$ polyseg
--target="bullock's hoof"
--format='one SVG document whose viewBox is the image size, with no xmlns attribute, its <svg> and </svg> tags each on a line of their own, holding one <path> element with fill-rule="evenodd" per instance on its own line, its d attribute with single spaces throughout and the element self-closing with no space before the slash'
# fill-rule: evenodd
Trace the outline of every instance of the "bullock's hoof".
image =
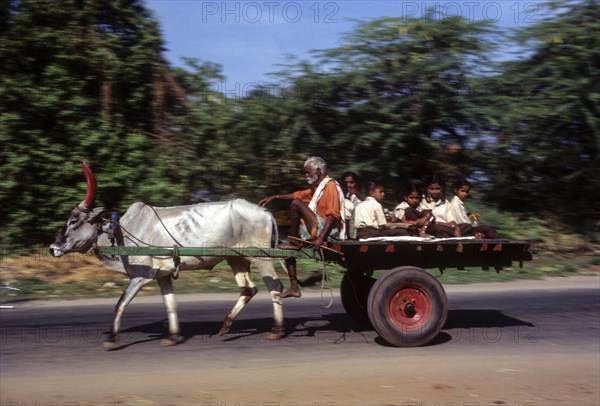
<svg viewBox="0 0 600 406">
<path fill-rule="evenodd" d="M 282 339 L 284 337 L 284 333 L 283 330 L 279 329 L 273 329 L 272 331 L 268 333 L 268 340 L 273 341 Z"/>
<path fill-rule="evenodd" d="M 176 334 L 172 335 L 168 338 L 161 340 L 161 346 L 174 346 L 179 344 L 183 341 L 182 337 Z"/>
<path fill-rule="evenodd" d="M 102 347 L 104 350 L 109 351 L 113 350 L 117 348 L 117 342 L 113 340 L 114 341 L 107 341 L 103 342 Z"/>
<path fill-rule="evenodd" d="M 111 332 L 107 335 L 106 341 L 102 344 L 103 349 L 107 351 L 113 350 L 117 348 L 117 344 L 118 334 L 115 334 Z"/>
<path fill-rule="evenodd" d="M 232 326 L 233 321 L 228 319 L 223 323 L 223 324 L 218 334 L 220 335 L 218 336 L 222 336 L 228 333 L 230 330 Z"/>
</svg>

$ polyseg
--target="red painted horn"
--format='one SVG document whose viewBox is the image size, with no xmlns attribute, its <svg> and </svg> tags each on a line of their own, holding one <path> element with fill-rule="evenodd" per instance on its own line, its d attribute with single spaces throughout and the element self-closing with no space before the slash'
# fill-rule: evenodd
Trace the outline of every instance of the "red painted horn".
<svg viewBox="0 0 600 406">
<path fill-rule="evenodd" d="M 90 209 L 95 199 L 96 195 L 97 184 L 96 179 L 89 165 L 83 160 L 81 164 L 86 179 L 87 187 L 85 198 L 80 205 L 83 209 Z"/>
</svg>

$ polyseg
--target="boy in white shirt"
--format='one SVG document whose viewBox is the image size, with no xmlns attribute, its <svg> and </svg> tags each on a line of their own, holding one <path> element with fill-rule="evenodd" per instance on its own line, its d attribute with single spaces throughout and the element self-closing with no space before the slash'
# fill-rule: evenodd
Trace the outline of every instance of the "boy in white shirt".
<svg viewBox="0 0 600 406">
<path fill-rule="evenodd" d="M 383 187 L 380 183 L 370 182 L 368 186 L 369 192 L 369 196 L 355 207 L 354 216 L 354 223 L 357 230 L 357 238 L 361 239 L 388 236 L 409 236 L 414 234 L 409 231 L 404 223 L 391 223 L 387 222 L 381 203 L 386 195 Z"/>
<path fill-rule="evenodd" d="M 452 183 L 452 188 L 454 195 L 449 201 L 447 205 L 446 215 L 448 220 L 455 222 L 460 229 L 463 236 L 474 236 L 478 239 L 499 239 L 501 238 L 497 231 L 494 227 L 485 225 L 479 225 L 480 216 L 476 213 L 468 213 L 464 204 L 464 200 L 468 198 L 470 193 L 471 187 L 470 183 L 466 179 L 458 178 Z"/>
</svg>

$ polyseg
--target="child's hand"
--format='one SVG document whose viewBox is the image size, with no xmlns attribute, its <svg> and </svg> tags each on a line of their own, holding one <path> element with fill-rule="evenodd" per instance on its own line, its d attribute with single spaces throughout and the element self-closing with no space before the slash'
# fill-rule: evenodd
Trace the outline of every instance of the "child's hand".
<svg viewBox="0 0 600 406">
<path fill-rule="evenodd" d="M 448 224 L 454 229 L 454 237 L 458 238 L 462 237 L 462 234 L 460 229 L 455 221 L 453 221 Z"/>
</svg>

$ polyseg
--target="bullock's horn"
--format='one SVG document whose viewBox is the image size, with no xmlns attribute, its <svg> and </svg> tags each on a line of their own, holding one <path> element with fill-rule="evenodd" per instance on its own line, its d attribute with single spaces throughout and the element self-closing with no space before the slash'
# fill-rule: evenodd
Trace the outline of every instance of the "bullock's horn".
<svg viewBox="0 0 600 406">
<path fill-rule="evenodd" d="M 91 169 L 88 164 L 83 160 L 81 164 L 86 179 L 87 187 L 85 198 L 80 204 L 79 207 L 85 210 L 89 210 L 91 207 L 95 199 L 96 193 L 97 184 L 96 179 Z"/>
</svg>

